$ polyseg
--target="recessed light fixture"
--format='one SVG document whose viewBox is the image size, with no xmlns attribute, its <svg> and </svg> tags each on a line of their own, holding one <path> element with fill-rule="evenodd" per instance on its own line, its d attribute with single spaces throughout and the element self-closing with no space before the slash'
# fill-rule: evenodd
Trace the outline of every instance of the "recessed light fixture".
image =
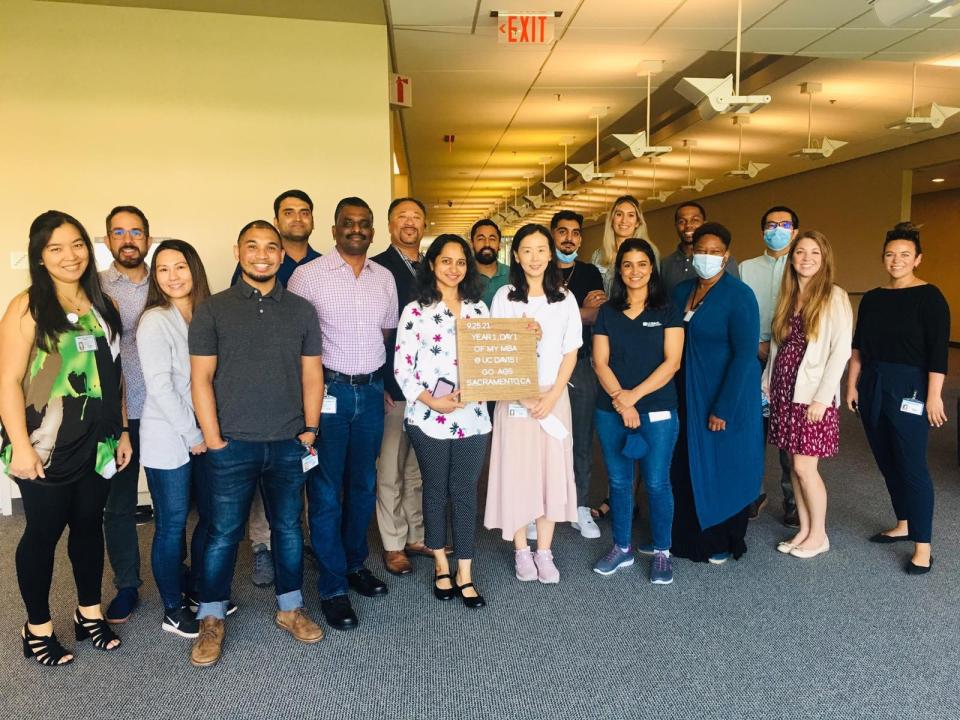
<svg viewBox="0 0 960 720">
<path fill-rule="evenodd" d="M 945 178 L 939 177 L 937 178 L 932 178 L 930 182 L 939 183 L 945 182 Z"/>
</svg>

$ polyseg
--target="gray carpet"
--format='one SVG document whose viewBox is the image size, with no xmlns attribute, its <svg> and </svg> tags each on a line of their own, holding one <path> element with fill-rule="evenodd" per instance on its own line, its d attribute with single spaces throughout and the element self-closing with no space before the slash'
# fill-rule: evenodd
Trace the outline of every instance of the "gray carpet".
<svg viewBox="0 0 960 720">
<path fill-rule="evenodd" d="M 251 586 L 249 544 L 243 544 L 233 595 L 241 610 L 228 623 L 224 657 L 216 667 L 196 670 L 188 663 L 189 642 L 160 631 L 161 607 L 148 567 L 152 525 L 140 527 L 144 571 L 143 605 L 121 630 L 124 647 L 108 655 L 82 643 L 70 668 L 44 669 L 21 657 L 17 632 L 25 617 L 15 582 L 13 552 L 23 526 L 21 517 L 0 518 L 0 662 L 5 674 L 0 712 L 3 718 L 363 718 L 865 718 L 960 718 L 960 541 L 955 520 L 960 514 L 955 412 L 958 378 L 948 382 L 950 425 L 932 435 L 930 458 L 937 494 L 933 573 L 916 579 L 902 572 L 909 545 L 873 546 L 865 538 L 893 522 L 888 498 L 856 420 L 844 413 L 840 458 L 822 464 L 830 491 L 829 528 L 832 550 L 816 560 L 802 561 L 778 554 L 773 546 L 788 533 L 780 524 L 773 450 L 768 451 L 770 505 L 750 527 L 745 558 L 720 567 L 676 560 L 673 586 L 650 586 L 645 561 L 605 579 L 589 570 L 594 560 L 607 549 L 611 529 L 603 521 L 604 538 L 588 542 L 566 526 L 559 528 L 554 548 L 563 578 L 558 586 L 519 583 L 512 576 L 512 553 L 495 532 L 480 531 L 475 579 L 490 604 L 479 612 L 435 600 L 430 593 L 431 562 L 417 558 L 415 575 L 399 579 L 383 573 L 376 543 L 369 566 L 390 584 L 390 595 L 377 599 L 354 598 L 362 626 L 349 634 L 331 631 L 320 645 L 304 646 L 273 626 L 273 593 Z M 52 603 L 58 635 L 74 648 L 69 620 L 75 601 L 64 542 L 60 545 Z M 309 609 L 320 619 L 313 569 L 307 564 L 305 595 Z M 103 597 L 113 597 L 106 581 Z"/>
</svg>

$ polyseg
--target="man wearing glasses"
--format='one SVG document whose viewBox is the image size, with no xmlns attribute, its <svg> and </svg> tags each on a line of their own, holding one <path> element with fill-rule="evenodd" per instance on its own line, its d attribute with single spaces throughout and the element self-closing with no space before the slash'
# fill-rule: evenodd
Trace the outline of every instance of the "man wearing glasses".
<svg viewBox="0 0 960 720">
<path fill-rule="evenodd" d="M 757 355 L 761 365 L 765 365 L 769 353 L 772 318 L 775 310 L 784 269 L 789 261 L 787 256 L 791 242 L 798 236 L 799 219 L 796 212 L 785 206 L 775 206 L 764 212 L 760 223 L 765 250 L 762 255 L 742 262 L 740 266 L 740 279 L 753 290 L 758 302 L 760 313 L 760 342 Z M 798 527 L 799 523 L 791 480 L 789 455 L 781 450 L 779 456 L 781 471 L 781 485 L 784 501 L 784 523 L 791 527 Z M 752 517 L 756 517 L 767 498 L 762 494 L 754 504 Z"/>
<path fill-rule="evenodd" d="M 113 263 L 99 275 L 103 291 L 117 303 L 122 320 L 121 357 L 125 393 L 129 436 L 134 451 L 130 463 L 113 477 L 104 513 L 104 530 L 106 549 L 114 575 L 114 584 L 118 592 L 106 611 L 106 620 L 114 624 L 126 622 L 138 601 L 138 589 L 141 584 L 139 546 L 135 517 L 140 469 L 140 448 L 139 425 L 146 392 L 136 342 L 136 327 L 145 306 L 148 288 L 148 269 L 145 260 L 150 240 L 149 223 L 143 212 L 135 206 L 119 206 L 112 209 L 106 219 L 106 243 L 114 259 Z"/>
</svg>

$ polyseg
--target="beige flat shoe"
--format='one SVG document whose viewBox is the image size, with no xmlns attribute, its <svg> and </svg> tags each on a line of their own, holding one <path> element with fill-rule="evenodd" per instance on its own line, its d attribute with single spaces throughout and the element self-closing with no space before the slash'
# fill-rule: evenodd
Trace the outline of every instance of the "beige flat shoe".
<svg viewBox="0 0 960 720">
<path fill-rule="evenodd" d="M 799 547 L 795 547 L 788 552 L 791 556 L 803 559 L 809 559 L 815 557 L 828 551 L 830 548 L 829 538 L 826 538 L 823 544 L 818 548 L 812 549 L 803 549 Z"/>
</svg>

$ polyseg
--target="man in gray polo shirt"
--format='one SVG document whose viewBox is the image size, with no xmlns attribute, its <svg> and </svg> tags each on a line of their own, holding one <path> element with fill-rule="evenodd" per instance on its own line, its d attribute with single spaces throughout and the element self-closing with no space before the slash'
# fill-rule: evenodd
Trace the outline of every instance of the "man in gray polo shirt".
<svg viewBox="0 0 960 720">
<path fill-rule="evenodd" d="M 259 484 L 270 523 L 277 603 L 276 624 L 304 643 L 321 641 L 324 631 L 305 614 L 302 593 L 302 490 L 307 477 L 318 462 L 315 450 L 323 393 L 321 338 L 315 311 L 309 302 L 285 290 L 275 277 L 285 257 L 278 231 L 268 221 L 256 220 L 242 228 L 235 251 L 243 275 L 233 287 L 215 295 L 196 309 L 189 331 L 193 402 L 206 445 L 211 513 L 197 616 L 201 627 L 190 657 L 195 666 L 213 665 L 219 659 L 224 635 L 224 624 L 237 552 L 254 494 Z"/>
</svg>

